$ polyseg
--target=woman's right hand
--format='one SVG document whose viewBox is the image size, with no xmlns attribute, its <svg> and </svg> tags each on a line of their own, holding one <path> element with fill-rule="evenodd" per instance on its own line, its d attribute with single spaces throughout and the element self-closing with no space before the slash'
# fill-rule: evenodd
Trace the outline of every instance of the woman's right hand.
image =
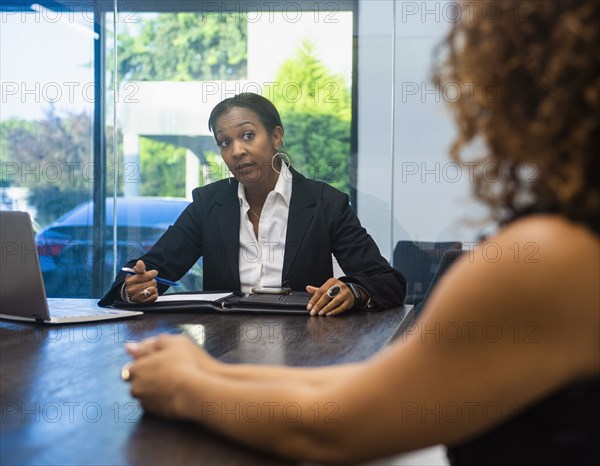
<svg viewBox="0 0 600 466">
<path fill-rule="evenodd" d="M 142 303 L 146 304 L 156 301 L 158 294 L 157 284 L 155 279 L 158 274 L 159 273 L 155 270 L 146 271 L 145 263 L 139 259 L 133 268 L 137 273 L 134 275 L 127 275 L 125 279 L 125 288 L 131 302 Z"/>
</svg>

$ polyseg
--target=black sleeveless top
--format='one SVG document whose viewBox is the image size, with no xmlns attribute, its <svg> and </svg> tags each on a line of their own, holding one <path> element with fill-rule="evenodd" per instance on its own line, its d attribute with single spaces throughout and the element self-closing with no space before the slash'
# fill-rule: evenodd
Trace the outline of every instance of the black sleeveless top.
<svg viewBox="0 0 600 466">
<path fill-rule="evenodd" d="M 568 386 L 546 397 L 502 424 L 460 445 L 448 447 L 448 457 L 452 466 L 474 465 L 479 466 L 534 466 L 538 465 L 569 466 L 600 465 L 600 376 Z"/>
<path fill-rule="evenodd" d="M 498 426 L 461 444 L 448 447 L 448 457 L 452 466 L 548 466 L 571 466 L 600 465 L 600 375 L 560 389 L 525 409 Z M 587 226 L 598 235 L 598 224 Z M 540 212 L 527 212 L 531 214 Z"/>
</svg>

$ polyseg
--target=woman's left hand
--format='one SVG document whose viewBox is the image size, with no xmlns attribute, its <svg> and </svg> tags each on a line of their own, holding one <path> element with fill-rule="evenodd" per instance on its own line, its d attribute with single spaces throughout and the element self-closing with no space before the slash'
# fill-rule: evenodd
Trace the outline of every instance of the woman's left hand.
<svg viewBox="0 0 600 466">
<path fill-rule="evenodd" d="M 144 410 L 169 418 L 182 418 L 185 411 L 182 387 L 193 378 L 200 371 L 199 357 L 203 350 L 185 336 L 162 335 L 145 340 L 138 344 L 128 345 L 127 350 L 135 358 L 128 368 L 128 376 L 127 381 L 131 383 L 131 395 L 138 398 Z"/>
<path fill-rule="evenodd" d="M 330 278 L 320 287 L 316 287 L 310 285 L 306 287 L 307 292 L 313 295 L 309 302 L 307 308 L 311 316 L 318 315 L 325 315 L 330 316 L 339 314 L 354 307 L 355 301 L 353 294 L 345 283 L 335 278 Z M 336 295 L 336 287 L 340 288 Z"/>
</svg>

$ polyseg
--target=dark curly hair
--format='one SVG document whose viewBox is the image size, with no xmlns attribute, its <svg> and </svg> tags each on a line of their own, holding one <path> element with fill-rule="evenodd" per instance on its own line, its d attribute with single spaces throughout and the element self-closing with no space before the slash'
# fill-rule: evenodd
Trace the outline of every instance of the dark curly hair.
<svg viewBox="0 0 600 466">
<path fill-rule="evenodd" d="M 600 0 L 541 0 L 524 2 L 520 0 L 480 0 L 469 3 L 469 15 L 464 11 L 441 47 L 440 61 L 435 70 L 435 82 L 439 87 L 451 83 L 461 90 L 452 106 L 458 126 L 458 136 L 449 150 L 454 160 L 465 163 L 465 155 L 483 142 L 485 154 L 477 159 L 475 193 L 491 207 L 494 217 L 500 221 L 509 219 L 529 210 L 556 212 L 600 231 L 599 219 L 600 195 L 597 180 L 599 174 L 600 110 Z"/>
</svg>

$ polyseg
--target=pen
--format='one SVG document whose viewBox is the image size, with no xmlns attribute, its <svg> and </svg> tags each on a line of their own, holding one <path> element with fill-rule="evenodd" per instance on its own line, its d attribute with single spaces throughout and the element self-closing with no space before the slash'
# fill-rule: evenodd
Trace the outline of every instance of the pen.
<svg viewBox="0 0 600 466">
<path fill-rule="evenodd" d="M 155 277 L 156 282 L 159 283 L 167 285 L 176 287 L 180 286 L 180 284 L 163 278 L 157 277 Z M 138 273 L 132 268 L 126 267 L 122 267 L 122 269 L 120 269 L 130 275 L 134 275 Z"/>
</svg>

